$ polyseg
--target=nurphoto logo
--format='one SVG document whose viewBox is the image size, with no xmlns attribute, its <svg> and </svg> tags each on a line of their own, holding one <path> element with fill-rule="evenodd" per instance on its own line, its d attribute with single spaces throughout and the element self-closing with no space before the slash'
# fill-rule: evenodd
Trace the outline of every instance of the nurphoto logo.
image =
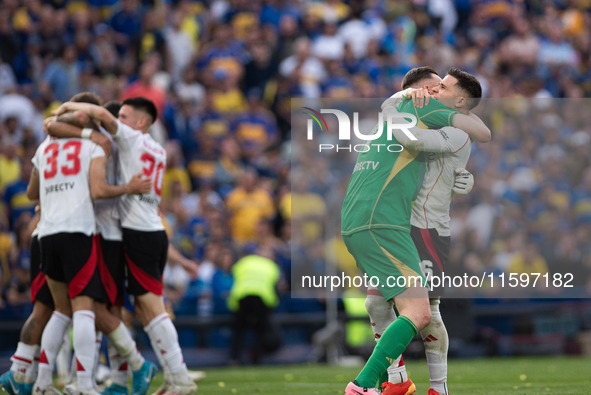
<svg viewBox="0 0 591 395">
<path fill-rule="evenodd" d="M 357 139 L 364 141 L 362 144 L 336 144 L 320 143 L 318 146 L 319 152 L 335 150 L 337 152 L 342 151 L 367 152 L 375 148 L 378 152 L 382 149 L 386 149 L 391 152 L 399 152 L 403 150 L 402 144 L 373 144 L 369 142 L 380 139 L 385 130 L 388 142 L 393 140 L 393 130 L 400 130 L 411 140 L 418 140 L 409 129 L 417 126 L 417 119 L 415 115 L 407 113 L 400 113 L 396 111 L 394 107 L 379 112 L 377 126 L 369 134 L 365 134 L 360 130 L 359 123 L 359 112 L 353 112 L 353 123 L 348 114 L 341 110 L 337 109 L 320 109 L 319 112 L 309 107 L 302 107 L 302 111 L 310 117 L 307 121 L 307 140 L 313 140 L 314 123 L 318 126 L 321 132 L 328 132 L 328 125 L 326 120 L 322 114 L 331 114 L 336 116 L 338 124 L 338 141 L 351 142 L 352 132 Z"/>
</svg>

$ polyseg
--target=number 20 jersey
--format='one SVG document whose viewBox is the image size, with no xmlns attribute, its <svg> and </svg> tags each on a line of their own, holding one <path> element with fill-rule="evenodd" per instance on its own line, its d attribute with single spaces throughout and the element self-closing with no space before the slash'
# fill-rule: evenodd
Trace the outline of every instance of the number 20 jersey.
<svg viewBox="0 0 591 395">
<path fill-rule="evenodd" d="M 35 167 L 39 172 L 40 188 L 41 219 L 39 227 L 39 237 L 60 233 L 81 233 L 91 236 L 96 230 L 94 211 L 89 188 L 89 172 L 91 160 L 98 157 L 105 156 L 103 149 L 89 140 L 73 139 L 55 139 L 48 137 L 38 148 L 32 160 Z"/>
<path fill-rule="evenodd" d="M 119 150 L 119 179 L 122 184 L 127 184 L 135 174 L 143 172 L 144 176 L 150 178 L 153 183 L 152 191 L 145 194 L 127 194 L 120 197 L 119 210 L 122 228 L 143 231 L 152 231 L 165 230 L 158 212 L 158 208 L 161 198 L 161 191 L 166 162 L 166 151 L 149 134 L 138 131 L 118 121 L 118 129 L 114 139 Z"/>
</svg>

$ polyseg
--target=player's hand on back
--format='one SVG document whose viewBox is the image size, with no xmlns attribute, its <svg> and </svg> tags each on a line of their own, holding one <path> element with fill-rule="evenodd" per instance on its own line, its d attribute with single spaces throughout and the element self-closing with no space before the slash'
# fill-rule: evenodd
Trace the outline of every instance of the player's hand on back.
<svg viewBox="0 0 591 395">
<path fill-rule="evenodd" d="M 128 184 L 128 193 L 133 194 L 138 194 L 149 193 L 152 188 L 152 179 L 145 177 L 143 171 L 134 175 L 131 179 Z"/>
<path fill-rule="evenodd" d="M 104 150 L 106 157 L 109 157 L 111 152 L 111 140 L 105 135 L 104 134 L 97 131 L 93 130 L 90 136 L 90 140 L 101 147 Z"/>
<path fill-rule="evenodd" d="M 418 108 L 422 108 L 427 105 L 428 105 L 430 100 L 431 96 L 427 89 L 422 88 L 418 88 L 418 89 L 413 90 L 410 92 L 410 96 L 413 102 L 413 105 Z"/>
<path fill-rule="evenodd" d="M 455 168 L 455 174 L 456 174 L 453 187 L 452 186 L 452 191 L 457 194 L 465 195 L 469 193 L 472 189 L 474 184 L 474 177 L 470 172 L 463 168 Z"/>
</svg>

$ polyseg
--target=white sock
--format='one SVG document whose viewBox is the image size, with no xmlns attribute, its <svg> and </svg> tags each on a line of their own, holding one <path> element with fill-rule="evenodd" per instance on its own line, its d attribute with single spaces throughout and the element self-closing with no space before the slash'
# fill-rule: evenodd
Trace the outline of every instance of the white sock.
<svg viewBox="0 0 591 395">
<path fill-rule="evenodd" d="M 57 354 L 62 344 L 63 337 L 71 320 L 69 317 L 56 311 L 54 311 L 43 332 L 41 343 L 41 348 L 39 365 L 36 385 L 43 387 L 52 385 L 52 376 Z"/>
<path fill-rule="evenodd" d="M 111 374 L 111 379 L 114 384 L 117 384 L 122 386 L 127 387 L 128 377 L 128 363 L 113 344 L 110 340 L 109 342 L 108 347 L 108 352 L 109 362 Z"/>
<path fill-rule="evenodd" d="M 69 368 L 66 377 L 65 383 L 70 383 L 70 384 L 75 382 L 77 378 L 77 365 L 76 358 L 73 348 L 70 354 L 70 360 L 68 364 L 65 366 L 69 366 Z M 64 343 L 65 347 L 66 343 Z"/>
<path fill-rule="evenodd" d="M 101 344 L 102 346 L 103 333 L 100 331 L 96 331 L 95 340 L 95 357 L 92 372 L 93 382 L 96 382 L 97 373 L 99 364 L 100 354 Z"/>
<path fill-rule="evenodd" d="M 449 341 L 447 331 L 443 322 L 439 308 L 440 300 L 431 300 L 430 305 L 432 317 L 430 322 L 420 333 L 424 343 L 427 361 L 430 377 L 430 385 L 431 389 L 435 390 L 442 395 L 448 395 L 447 384 L 447 357 Z"/>
<path fill-rule="evenodd" d="M 56 359 L 57 380 L 62 384 L 70 381 L 70 373 L 72 357 L 73 352 L 71 342 L 70 330 L 67 330 L 63 337 L 62 341 L 62 345 Z"/>
<path fill-rule="evenodd" d="M 387 302 L 380 292 L 375 288 L 369 288 L 365 303 L 370 319 L 372 328 L 376 342 L 377 342 L 387 327 L 397 318 L 393 308 L 393 302 L 391 301 Z M 405 382 L 408 378 L 405 366 L 401 354 L 388 369 L 389 382 L 391 382 L 395 384 Z"/>
<path fill-rule="evenodd" d="M 156 336 L 152 336 L 148 333 L 148 329 L 159 317 L 169 316 L 165 313 L 157 317 L 148 324 L 148 326 L 144 327 L 144 330 L 150 339 L 151 345 L 158 360 L 164 372 L 164 377 L 166 382 L 170 382 L 171 377 L 171 373 L 166 360 L 165 361 L 164 355 L 157 351 L 158 349 L 158 345 L 156 342 Z"/>
<path fill-rule="evenodd" d="M 113 345 L 121 356 L 127 361 L 132 371 L 136 371 L 140 369 L 145 361 L 143 357 L 137 349 L 136 344 L 132 338 L 128 330 L 122 322 L 120 322 L 119 326 L 107 336 L 109 343 Z"/>
<path fill-rule="evenodd" d="M 33 364 L 35 355 L 36 348 L 39 346 L 33 345 L 29 345 L 22 342 L 19 342 L 16 350 L 14 354 L 11 358 L 12 364 L 9 370 L 13 372 L 14 378 L 17 382 L 23 382 L 28 372 L 31 368 Z"/>
<path fill-rule="evenodd" d="M 177 383 L 182 383 L 189 380 L 187 368 L 184 362 L 181 349 L 178 340 L 178 335 L 176 329 L 167 313 L 164 313 L 153 319 L 144 329 L 148 335 L 154 348 L 154 352 L 161 355 L 165 364 L 168 368 L 171 376 L 172 382 Z"/>
<path fill-rule="evenodd" d="M 162 369 L 164 374 L 164 378 L 166 383 L 170 383 L 171 381 L 171 372 L 168 366 L 167 362 L 164 357 L 161 353 L 157 351 L 158 347 L 157 343 L 149 337 L 150 339 L 151 345 L 154 352 Z"/>
<path fill-rule="evenodd" d="M 87 310 L 80 310 L 73 313 L 73 339 L 74 351 L 76 359 L 77 373 L 77 385 L 79 391 L 88 391 L 94 389 L 94 384 L 92 378 L 93 369 L 95 361 L 96 348 L 95 343 L 96 338 L 95 331 L 95 315 L 93 311 Z"/>
<path fill-rule="evenodd" d="M 387 380 L 394 384 L 402 383 L 408 380 L 408 376 L 402 355 L 401 354 L 387 370 L 389 379 Z"/>
<path fill-rule="evenodd" d="M 32 364 L 30 368 L 28 369 L 24 379 L 25 384 L 30 384 L 35 382 L 37 376 L 39 361 L 40 350 L 40 346 L 39 345 L 35 345 L 35 350 L 34 359 Z"/>
</svg>

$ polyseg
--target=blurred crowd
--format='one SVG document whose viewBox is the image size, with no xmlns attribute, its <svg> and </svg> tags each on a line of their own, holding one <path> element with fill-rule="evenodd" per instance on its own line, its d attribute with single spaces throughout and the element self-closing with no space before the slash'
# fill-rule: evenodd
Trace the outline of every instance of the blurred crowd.
<svg viewBox="0 0 591 395">
<path fill-rule="evenodd" d="M 550 290 L 542 290 L 544 284 L 539 284 L 538 291 L 549 296 L 591 296 L 591 157 L 591 133 L 589 129 L 589 115 L 585 110 L 589 103 L 580 99 L 511 99 L 502 101 L 492 99 L 481 102 L 480 112 L 493 132 L 493 140 L 487 144 L 479 144 L 474 147 L 467 167 L 476 177 L 475 187 L 469 195 L 455 197 L 452 203 L 452 247 L 450 257 L 450 269 L 476 275 L 508 273 L 548 273 L 556 282 L 550 284 Z M 497 287 L 486 292 L 492 296 L 502 296 L 507 291 Z M 572 279 L 567 284 L 565 276 Z"/>
<path fill-rule="evenodd" d="M 454 195 L 451 207 L 451 250 L 445 274 L 453 276 L 471 275 L 496 279 L 485 282 L 485 288 L 454 289 L 446 295 L 458 297 L 589 297 L 591 293 L 591 137 L 588 99 L 564 98 L 489 98 L 483 99 L 475 111 L 493 131 L 491 142 L 486 144 L 474 143 L 467 168 L 475 177 L 475 186 L 468 195 Z M 294 155 L 292 170 L 292 243 L 295 247 L 292 256 L 293 276 L 311 275 L 324 275 L 326 262 L 334 263 L 338 268 L 337 272 L 352 276 L 359 274 L 354 260 L 348 253 L 340 234 L 340 208 L 357 155 L 333 133 L 323 135 L 323 144 L 341 147 L 339 151 L 332 149 L 318 152 L 318 142 L 295 136 L 292 142 Z M 375 111 L 359 115 L 361 125 L 375 125 Z M 517 286 L 509 287 L 508 280 L 511 273 L 522 275 Z M 533 286 L 535 273 L 548 274 L 548 282 L 544 279 Z M 501 287 L 500 277 L 505 274 L 505 288 Z M 329 123 L 328 130 L 339 130 Z M 298 130 L 306 130 L 300 124 Z"/>
<path fill-rule="evenodd" d="M 57 106 L 79 91 L 94 91 L 106 101 L 142 95 L 156 102 L 160 117 L 152 132 L 169 154 L 161 202 L 171 241 L 184 255 L 201 263 L 199 273 L 188 273 L 178 266 L 168 266 L 165 275 L 167 294 L 178 314 L 208 315 L 227 312 L 225 300 L 232 284 L 231 268 L 240 256 L 265 248 L 282 271 L 283 283 L 289 285 L 292 242 L 309 249 L 308 265 L 320 267 L 325 260 L 323 246 L 316 242 L 325 230 L 330 207 L 338 207 L 339 193 L 344 193 L 346 180 L 331 173 L 328 157 L 313 164 L 308 171 L 291 174 L 290 97 L 382 98 L 398 90 L 402 76 L 412 67 L 429 64 L 442 73 L 454 65 L 477 75 L 488 98 L 582 98 L 591 95 L 591 3 L 583 0 L 530 1 L 508 0 L 328 0 L 324 1 L 244 0 L 46 0 L 3 0 L 0 7 L 0 311 L 28 305 L 29 223 L 35 205 L 24 196 L 31 169 L 30 159 L 43 138 L 42 121 Z M 571 105 L 538 109 L 507 116 L 500 106 L 487 110 L 485 101 L 479 106 L 494 135 L 491 144 L 474 146 L 469 168 L 477 179 L 474 192 L 454 203 L 451 263 L 477 270 L 506 269 L 520 259 L 565 262 L 589 271 L 591 207 L 590 131 L 582 99 Z M 338 250 L 334 258 L 348 271 L 354 271 L 336 235 L 328 241 Z M 298 309 L 285 293 L 279 308 Z M 306 229 L 292 240 L 292 222 Z"/>
</svg>

